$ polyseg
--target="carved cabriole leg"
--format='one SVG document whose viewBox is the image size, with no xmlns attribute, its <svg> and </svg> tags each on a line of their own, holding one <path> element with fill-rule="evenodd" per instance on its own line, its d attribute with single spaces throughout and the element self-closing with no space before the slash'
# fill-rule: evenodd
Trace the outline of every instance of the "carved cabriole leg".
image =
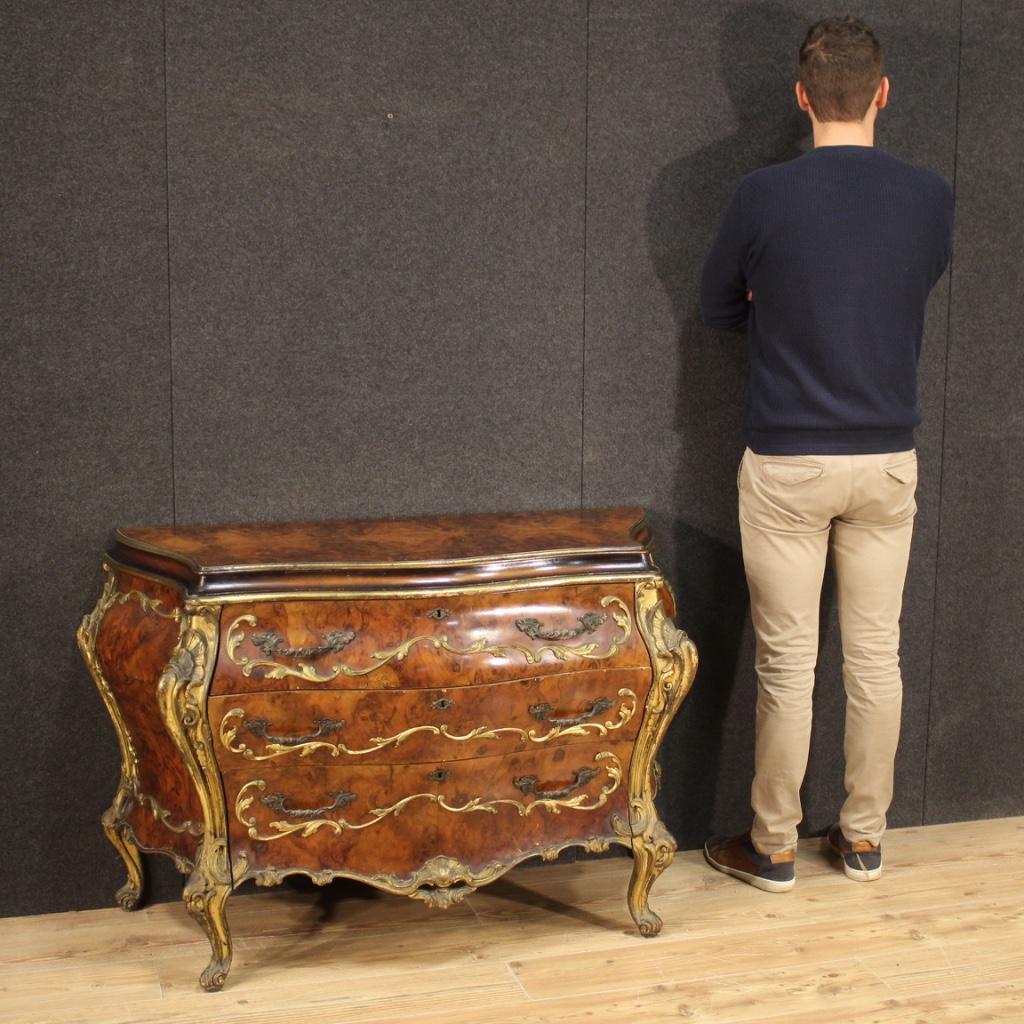
<svg viewBox="0 0 1024 1024">
<path fill-rule="evenodd" d="M 206 933 L 211 945 L 211 960 L 200 976 L 200 984 L 207 991 L 217 991 L 224 985 L 232 958 L 231 940 L 226 918 L 226 901 L 232 890 L 226 843 L 219 841 L 211 844 L 209 855 L 200 849 L 196 868 L 190 876 L 183 890 L 183 897 L 188 911 Z M 206 848 L 209 840 L 203 840 L 202 848 Z"/>
<path fill-rule="evenodd" d="M 141 853 L 130 837 L 131 831 L 126 827 L 125 818 L 133 803 L 132 796 L 133 788 L 122 775 L 121 782 L 112 805 L 102 816 L 101 821 L 108 839 L 121 856 L 128 870 L 128 879 L 117 891 L 115 899 L 123 910 L 132 911 L 139 907 L 143 889 L 143 870 Z"/>
<path fill-rule="evenodd" d="M 640 825 L 638 834 L 634 836 L 633 853 L 634 860 L 633 869 L 627 892 L 627 900 L 631 914 L 641 934 L 645 937 L 653 937 L 660 933 L 663 923 L 661 917 L 649 907 L 649 894 L 654 882 L 673 860 L 677 843 L 660 820 L 656 818 L 653 823 Z"/>
<path fill-rule="evenodd" d="M 77 642 L 83 658 L 98 689 L 114 725 L 121 753 L 121 772 L 119 786 L 111 806 L 103 815 L 101 820 L 106 835 L 123 860 L 128 871 L 128 880 L 116 893 L 116 901 L 125 911 L 136 910 L 142 898 L 143 886 L 142 858 L 126 824 L 126 817 L 134 805 L 134 794 L 139 791 L 138 758 L 131 737 L 112 690 L 104 675 L 96 655 L 96 642 L 103 619 L 118 598 L 116 578 L 109 565 L 103 564 L 107 575 L 103 591 L 93 611 L 85 616 L 77 632 Z"/>
<path fill-rule="evenodd" d="M 226 919 L 225 904 L 233 888 L 228 856 L 224 792 L 214 755 L 207 714 L 207 695 L 216 657 L 220 608 L 197 606 L 187 608 L 182 636 L 161 677 L 158 689 L 161 711 L 166 725 L 187 766 L 197 790 L 204 816 L 203 838 L 197 853 L 195 866 L 184 888 L 183 897 L 189 912 L 206 932 L 211 946 L 211 960 L 199 979 L 202 987 L 209 991 L 217 990 L 224 984 L 231 962 L 231 941 Z"/>
<path fill-rule="evenodd" d="M 677 628 L 665 612 L 658 590 L 664 581 L 656 579 L 636 581 L 636 603 L 638 627 L 650 654 L 653 673 L 652 686 L 635 746 L 630 772 L 630 822 L 613 821 L 617 833 L 632 836 L 634 863 L 627 898 L 631 914 L 642 936 L 651 937 L 661 932 L 662 920 L 649 907 L 649 893 L 654 882 L 673 860 L 676 842 L 658 816 L 655 803 L 659 782 L 660 770 L 655 758 L 664 734 L 692 684 L 697 665 L 697 650 L 685 633 Z"/>
</svg>

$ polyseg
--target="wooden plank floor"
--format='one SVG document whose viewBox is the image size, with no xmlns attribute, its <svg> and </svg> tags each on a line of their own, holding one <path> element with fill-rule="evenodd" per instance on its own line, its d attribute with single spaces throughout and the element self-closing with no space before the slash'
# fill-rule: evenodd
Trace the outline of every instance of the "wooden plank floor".
<svg viewBox="0 0 1024 1024">
<path fill-rule="evenodd" d="M 306 893 L 283 889 L 236 896 L 227 905 L 235 944 L 234 967 L 221 994 L 202 993 L 196 980 L 208 957 L 208 944 L 179 903 L 159 905 L 127 915 L 116 909 L 9 919 L 0 922 L 0 1018 L 4 1023 L 247 1022 L 469 1024 L 599 1024 L 619 1020 L 811 1024 L 972 1024 L 984 1021 L 1024 1023 L 1024 817 L 889 831 L 884 875 L 870 884 L 848 881 L 815 838 L 801 842 L 796 888 L 785 894 L 766 894 L 709 869 L 698 851 L 680 853 L 654 887 L 652 905 L 666 921 L 661 937 L 643 940 L 634 928 L 623 897 L 632 862 L 621 859 L 520 867 L 447 912 L 351 883 Z"/>
</svg>

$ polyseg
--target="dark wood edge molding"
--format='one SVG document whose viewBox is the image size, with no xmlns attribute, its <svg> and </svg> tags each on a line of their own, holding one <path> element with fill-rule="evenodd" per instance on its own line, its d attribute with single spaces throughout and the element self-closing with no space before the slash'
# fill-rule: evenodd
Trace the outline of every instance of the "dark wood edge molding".
<svg viewBox="0 0 1024 1024">
<path fill-rule="evenodd" d="M 187 598 L 214 600 L 254 598 L 263 595 L 332 594 L 375 595 L 454 592 L 528 582 L 535 587 L 549 581 L 569 582 L 593 579 L 629 579 L 661 575 L 650 548 L 651 534 L 641 510 L 636 510 L 640 517 L 629 530 L 636 547 L 591 547 L 522 552 L 507 555 L 384 563 L 337 563 L 225 565 L 201 566 L 190 556 L 132 538 L 119 529 L 114 532 L 107 559 L 127 571 L 137 571 L 181 589 Z"/>
</svg>

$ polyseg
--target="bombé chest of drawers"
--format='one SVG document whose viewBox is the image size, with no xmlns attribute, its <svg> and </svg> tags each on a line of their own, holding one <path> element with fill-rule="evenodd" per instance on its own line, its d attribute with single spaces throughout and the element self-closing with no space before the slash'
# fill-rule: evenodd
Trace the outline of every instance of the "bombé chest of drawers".
<svg viewBox="0 0 1024 1024">
<path fill-rule="evenodd" d="M 697 660 L 694 646 L 674 623 L 674 595 L 653 560 L 650 533 L 638 508 L 301 523 L 118 529 L 105 559 L 106 582 L 97 604 L 78 629 L 79 646 L 116 728 L 122 756 L 121 781 L 102 825 L 129 870 L 117 900 L 133 910 L 142 896 L 142 851 L 168 854 L 186 876 L 183 902 L 209 938 L 213 955 L 199 981 L 208 990 L 223 985 L 232 959 L 226 899 L 245 880 L 268 886 L 298 872 L 322 884 L 342 875 L 443 909 L 530 857 L 552 859 L 569 846 L 601 852 L 618 843 L 633 852 L 626 901 L 641 935 L 656 936 L 662 924 L 647 902 L 652 883 L 673 858 L 676 844 L 656 813 L 658 745 L 692 682 Z"/>
</svg>

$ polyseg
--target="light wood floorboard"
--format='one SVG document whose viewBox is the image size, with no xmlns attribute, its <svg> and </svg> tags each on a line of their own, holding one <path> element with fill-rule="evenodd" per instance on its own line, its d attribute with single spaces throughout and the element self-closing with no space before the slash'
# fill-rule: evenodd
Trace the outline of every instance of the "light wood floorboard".
<svg viewBox="0 0 1024 1024">
<path fill-rule="evenodd" d="M 892 830 L 885 837 L 885 874 L 871 884 L 849 881 L 816 838 L 800 842 L 797 886 L 786 894 L 766 894 L 709 869 L 698 850 L 680 853 L 655 885 L 651 903 L 666 921 L 660 937 L 643 940 L 630 919 L 624 897 L 631 864 L 625 859 L 520 867 L 446 912 L 349 882 L 309 893 L 284 889 L 234 896 L 227 906 L 236 950 L 231 974 L 222 993 L 204 994 L 196 981 L 209 956 L 207 941 L 179 904 L 158 905 L 127 915 L 116 909 L 8 919 L 0 922 L 0 1020 L 7 1024 L 149 1024 L 302 1022 L 306 1024 L 596 1024 L 635 1018 L 646 1023 L 690 1021 L 720 1024 L 972 1024 L 991 1021 L 1024 1024 L 1024 817 Z"/>
</svg>

